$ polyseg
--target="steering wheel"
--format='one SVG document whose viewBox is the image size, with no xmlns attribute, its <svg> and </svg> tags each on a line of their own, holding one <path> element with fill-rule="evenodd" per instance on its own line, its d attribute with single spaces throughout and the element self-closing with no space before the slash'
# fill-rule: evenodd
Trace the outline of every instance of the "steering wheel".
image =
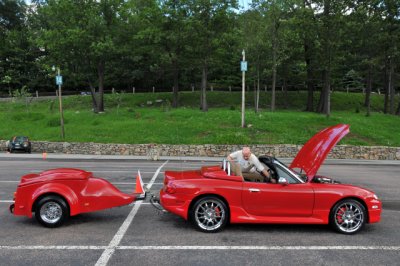
<svg viewBox="0 0 400 266">
<path fill-rule="evenodd" d="M 271 180 L 271 179 L 275 179 L 276 181 L 276 173 L 272 170 L 269 168 L 267 170 L 268 174 L 269 172 L 269 177 L 267 177 L 261 173 L 264 177 L 264 182 L 267 183 L 272 183 Z"/>
</svg>

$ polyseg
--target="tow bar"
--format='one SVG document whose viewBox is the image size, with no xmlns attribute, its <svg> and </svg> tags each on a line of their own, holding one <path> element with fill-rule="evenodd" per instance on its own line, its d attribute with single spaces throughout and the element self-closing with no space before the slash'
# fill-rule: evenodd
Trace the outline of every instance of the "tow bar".
<svg viewBox="0 0 400 266">
<path fill-rule="evenodd" d="M 150 200 L 150 202 L 155 209 L 161 213 L 167 213 L 167 211 L 161 206 L 159 198 L 152 194 L 149 195 L 151 195 Z"/>
</svg>

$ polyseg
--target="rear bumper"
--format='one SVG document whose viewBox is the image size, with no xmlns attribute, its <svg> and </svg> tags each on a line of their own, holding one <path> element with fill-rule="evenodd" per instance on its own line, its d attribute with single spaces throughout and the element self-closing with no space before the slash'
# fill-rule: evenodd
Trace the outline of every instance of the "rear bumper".
<svg viewBox="0 0 400 266">
<path fill-rule="evenodd" d="M 189 200 L 185 200 L 178 196 L 179 194 L 178 195 L 172 194 L 168 194 L 161 190 L 160 193 L 160 205 L 167 211 L 175 214 L 185 219 L 186 221 L 188 218 L 188 211 L 190 203 L 190 201 Z"/>
<path fill-rule="evenodd" d="M 28 151 L 32 148 L 29 146 L 26 147 L 22 146 L 12 146 L 7 148 L 9 149 L 23 151 Z"/>
</svg>

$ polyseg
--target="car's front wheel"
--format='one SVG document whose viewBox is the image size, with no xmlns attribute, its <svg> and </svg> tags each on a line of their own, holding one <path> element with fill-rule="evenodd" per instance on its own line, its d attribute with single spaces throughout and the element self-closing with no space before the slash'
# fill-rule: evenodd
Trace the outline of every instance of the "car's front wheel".
<svg viewBox="0 0 400 266">
<path fill-rule="evenodd" d="M 346 199 L 337 203 L 333 208 L 330 215 L 330 222 L 333 227 L 339 232 L 345 234 L 352 234 L 356 233 L 362 229 L 365 224 L 367 216 L 365 208 L 361 203 L 355 200 L 351 199 Z"/>
<path fill-rule="evenodd" d="M 69 216 L 69 209 L 67 204 L 64 199 L 58 196 L 52 195 L 43 198 L 39 200 L 39 201 L 36 205 L 35 212 L 35 216 L 39 223 L 40 223 L 46 227 L 52 228 L 60 226 Z"/>
<path fill-rule="evenodd" d="M 190 213 L 190 217 L 195 227 L 199 230 L 203 232 L 207 232 L 211 233 L 220 231 L 227 224 L 229 217 L 229 211 L 227 206 L 224 201 L 214 196 L 206 196 L 196 201 Z"/>
</svg>

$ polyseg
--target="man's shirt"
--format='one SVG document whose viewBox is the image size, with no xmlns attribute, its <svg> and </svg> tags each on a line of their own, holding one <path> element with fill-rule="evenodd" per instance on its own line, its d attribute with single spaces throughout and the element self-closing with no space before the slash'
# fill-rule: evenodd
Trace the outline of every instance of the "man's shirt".
<svg viewBox="0 0 400 266">
<path fill-rule="evenodd" d="M 264 168 L 263 166 L 258 159 L 254 154 L 251 154 L 250 158 L 247 160 L 244 159 L 242 151 L 240 151 L 242 150 L 231 153 L 229 156 L 241 166 L 242 173 L 243 172 L 252 172 L 255 170 L 251 168 L 255 167 L 259 172 L 260 172 L 264 170 Z"/>
</svg>

